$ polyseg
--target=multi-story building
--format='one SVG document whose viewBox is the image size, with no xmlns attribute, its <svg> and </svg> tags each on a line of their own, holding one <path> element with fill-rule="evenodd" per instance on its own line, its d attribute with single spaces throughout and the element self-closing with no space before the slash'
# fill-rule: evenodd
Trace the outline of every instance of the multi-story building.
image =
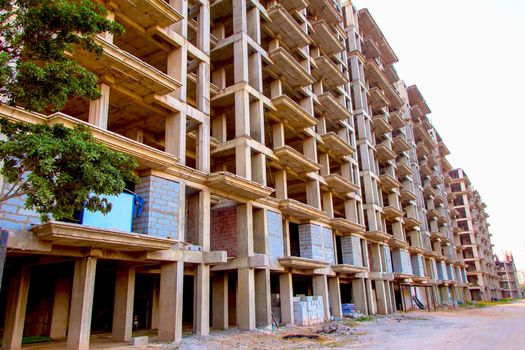
<svg viewBox="0 0 525 350">
<path fill-rule="evenodd" d="M 101 60 L 78 49 L 71 55 L 98 75 L 102 98 L 89 102 L 73 100 L 59 113 L 44 115 L 0 104 L 0 116 L 32 123 L 87 124 L 100 142 L 138 158 L 140 182 L 112 200 L 114 209 L 107 217 L 83 211 L 76 222 L 40 223 L 36 214 L 24 208 L 23 199 L 12 199 L 1 205 L 0 226 L 9 231 L 8 250 L 0 307 L 2 311 L 3 349 L 19 349 L 23 335 L 67 339 L 67 349 L 88 349 L 91 332 L 109 332 L 115 341 L 130 341 L 133 329 L 143 330 L 165 342 L 181 341 L 184 326 L 200 335 L 208 335 L 210 327 L 223 329 L 234 326 L 244 330 L 270 326 L 273 319 L 289 324 L 341 317 L 348 306 L 366 314 L 386 314 L 418 307 L 433 309 L 471 300 L 467 282 L 473 283 L 472 261 L 461 250 L 463 212 L 453 204 L 454 195 L 449 189 L 447 149 L 429 120 L 430 109 L 416 86 L 406 86 L 393 67 L 398 58 L 369 12 L 331 0 L 250 1 L 116 0 L 107 3 L 109 16 L 127 28 L 122 36 L 101 35 L 96 41 L 104 48 Z M 305 313 L 315 303 L 316 315 Z"/>
<path fill-rule="evenodd" d="M 486 301 L 500 298 L 499 283 L 498 275 L 496 271 L 496 267 L 489 230 L 489 224 L 486 219 L 490 216 L 485 211 L 486 205 L 482 200 L 478 191 L 474 189 L 468 177 L 463 169 L 454 169 L 449 172 L 450 180 L 450 187 L 454 197 L 453 202 L 455 208 L 459 243 L 462 248 L 464 260 L 467 265 L 467 276 L 471 291 L 472 299 Z"/>
<path fill-rule="evenodd" d="M 505 252 L 503 260 L 500 260 L 496 255 L 496 265 L 497 271 L 499 278 L 499 285 L 501 292 L 501 298 L 523 298 L 523 293 L 520 287 L 520 283 L 513 256 L 511 252 Z"/>
</svg>

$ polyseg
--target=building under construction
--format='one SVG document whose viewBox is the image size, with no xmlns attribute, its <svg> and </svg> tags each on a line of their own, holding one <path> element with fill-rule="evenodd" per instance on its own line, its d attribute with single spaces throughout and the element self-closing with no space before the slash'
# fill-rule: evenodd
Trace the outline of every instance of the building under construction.
<svg viewBox="0 0 525 350">
<path fill-rule="evenodd" d="M 511 252 L 505 252 L 504 257 L 501 261 L 496 256 L 496 266 L 499 279 L 499 286 L 501 293 L 501 298 L 524 298 L 523 292 L 520 287 L 520 283 L 513 256 Z"/>
<path fill-rule="evenodd" d="M 141 181 L 120 196 L 112 197 L 113 211 L 106 216 L 83 211 L 76 222 L 39 223 L 37 214 L 24 209 L 23 199 L 11 199 L 0 207 L 0 227 L 9 231 L 7 256 L 0 298 L 2 349 L 20 349 L 23 337 L 38 336 L 55 340 L 53 349 L 88 349 L 91 334 L 110 334 L 114 342 L 128 342 L 137 334 L 147 334 L 162 342 L 180 342 L 184 330 L 207 336 L 211 328 L 249 330 L 278 323 L 312 324 L 357 311 L 363 314 L 386 314 L 418 308 L 431 309 L 470 301 L 472 292 L 478 298 L 497 297 L 496 272 L 481 202 L 465 188 L 456 190 L 457 175 L 445 157 L 450 153 L 429 119 L 430 109 L 416 85 L 407 86 L 396 73 L 397 56 L 368 10 L 330 0 L 259 1 L 255 0 L 105 0 L 109 17 L 126 27 L 123 36 L 102 35 L 96 40 L 103 48 L 102 60 L 79 49 L 71 55 L 99 76 L 101 98 L 95 101 L 71 100 L 60 114 L 43 115 L 0 104 L 0 115 L 30 123 L 88 124 L 97 139 L 111 148 L 133 155 L 138 161 Z M 476 200 L 477 216 L 484 224 L 477 235 L 465 220 L 466 204 Z M 478 250 L 472 243 L 484 237 L 484 247 Z M 489 260 L 485 263 L 472 254 L 477 251 Z"/>
</svg>

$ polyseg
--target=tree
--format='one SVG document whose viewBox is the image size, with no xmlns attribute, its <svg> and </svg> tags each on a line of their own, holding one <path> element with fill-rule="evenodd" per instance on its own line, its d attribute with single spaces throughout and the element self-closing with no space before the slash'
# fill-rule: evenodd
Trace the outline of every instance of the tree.
<svg viewBox="0 0 525 350">
<path fill-rule="evenodd" d="M 103 6 L 90 0 L 0 0 L 0 102 L 22 106 L 28 109 L 38 111 L 57 111 L 63 108 L 68 99 L 72 97 L 80 97 L 90 100 L 98 98 L 99 94 L 96 76 L 73 60 L 66 54 L 78 46 L 89 52 L 95 53 L 100 57 L 103 49 L 93 41 L 96 35 L 103 32 L 118 33 L 123 32 L 123 27 L 117 23 L 106 18 L 107 11 Z"/>
<path fill-rule="evenodd" d="M 87 126 L 79 125 L 74 128 L 68 128 L 61 124 L 50 126 L 46 124 L 13 123 L 4 118 L 0 122 L 0 133 L 6 136 L 0 143 L 0 161 L 4 163 L 0 173 L 12 187 L 0 197 L 0 205 L 12 197 L 26 196 L 25 207 L 39 213 L 43 222 L 49 221 L 49 213 L 55 219 L 72 218 L 75 212 L 84 207 L 92 211 L 100 211 L 105 214 L 111 210 L 111 205 L 102 195 L 116 195 L 122 193 L 127 183 L 136 183 L 138 179 L 134 172 L 137 162 L 133 157 L 110 149 L 96 141 Z"/>
</svg>

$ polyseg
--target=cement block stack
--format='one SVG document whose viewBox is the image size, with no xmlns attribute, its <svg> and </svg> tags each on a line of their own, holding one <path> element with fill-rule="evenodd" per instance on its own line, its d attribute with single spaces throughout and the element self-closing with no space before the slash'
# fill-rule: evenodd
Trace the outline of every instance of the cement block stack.
<svg viewBox="0 0 525 350">
<path fill-rule="evenodd" d="M 295 325 L 304 326 L 313 325 L 318 324 L 324 322 L 324 306 L 322 297 L 318 296 L 302 296 L 300 297 L 294 297 L 294 315 Z"/>
</svg>

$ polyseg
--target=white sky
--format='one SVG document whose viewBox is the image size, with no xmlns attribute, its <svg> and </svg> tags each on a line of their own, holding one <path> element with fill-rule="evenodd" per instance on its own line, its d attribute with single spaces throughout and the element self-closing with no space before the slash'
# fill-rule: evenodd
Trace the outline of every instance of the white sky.
<svg viewBox="0 0 525 350">
<path fill-rule="evenodd" d="M 522 108 L 525 100 L 525 0 L 470 0 L 440 1 L 418 0 L 354 0 L 356 8 L 368 8 L 399 58 L 396 67 L 400 76 L 408 85 L 417 84 L 433 112 L 430 117 L 452 154 L 448 157 L 453 167 L 460 167 L 464 169 L 488 206 L 487 211 L 490 215 L 492 241 L 495 245 L 494 252 L 501 256 L 502 250 L 512 250 L 518 269 L 525 269 L 525 233 L 522 220 L 525 216 L 525 116 Z"/>
</svg>

